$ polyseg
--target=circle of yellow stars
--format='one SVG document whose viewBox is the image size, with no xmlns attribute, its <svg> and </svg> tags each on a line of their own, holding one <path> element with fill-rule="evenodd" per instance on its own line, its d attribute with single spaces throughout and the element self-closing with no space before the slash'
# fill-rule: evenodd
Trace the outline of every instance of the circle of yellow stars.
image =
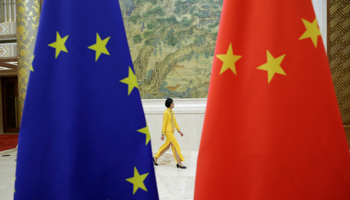
<svg viewBox="0 0 350 200">
<path fill-rule="evenodd" d="M 88 45 L 88 49 L 95 51 L 95 62 L 97 62 L 101 55 L 101 54 L 110 55 L 109 51 L 106 47 L 110 39 L 110 36 L 103 39 L 102 40 L 99 34 L 100 33 L 96 33 L 96 43 L 89 46 Z M 140 175 L 135 165 L 134 170 L 134 176 L 125 180 L 133 184 L 133 194 L 135 194 L 139 188 L 147 192 L 147 188 L 144 184 L 144 181 L 147 177 L 149 173 L 142 174 Z M 62 38 L 59 32 L 57 30 L 56 35 L 56 41 L 47 45 L 55 49 L 55 59 L 57 59 L 61 52 L 69 53 L 68 52 L 66 45 L 69 35 L 67 35 Z M 130 95 L 135 88 L 139 89 L 136 76 L 133 70 L 129 65 L 128 70 L 128 76 L 120 81 L 120 82 L 128 85 L 127 94 Z M 137 130 L 140 134 L 145 134 L 145 145 L 147 146 L 151 139 L 149 129 L 146 123 L 146 126 Z M 35 56 L 33 54 L 30 70 L 34 73 L 33 62 Z"/>
<path fill-rule="evenodd" d="M 286 72 L 282 68 L 281 64 L 286 55 L 284 54 L 275 58 L 270 52 L 269 50 L 266 50 L 267 58 L 267 62 L 260 66 L 256 69 L 267 71 L 267 75 L 268 83 L 270 83 L 274 76 L 278 74 L 286 76 Z M 226 54 L 218 54 L 215 56 L 223 62 L 219 75 L 223 74 L 225 72 L 229 69 L 237 76 L 236 67 L 236 62 L 243 57 L 242 56 L 233 54 L 232 44 L 230 43 Z M 299 40 L 307 39 L 310 38 L 315 48 L 317 48 L 318 38 L 321 34 L 318 26 L 316 17 L 312 23 L 304 19 L 302 21 L 306 29 L 306 31 L 300 36 Z"/>
</svg>

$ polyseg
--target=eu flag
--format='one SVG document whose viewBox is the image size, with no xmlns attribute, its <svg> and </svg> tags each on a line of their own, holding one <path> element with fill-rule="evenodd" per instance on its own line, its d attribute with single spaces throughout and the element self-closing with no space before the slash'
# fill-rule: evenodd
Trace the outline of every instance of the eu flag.
<svg viewBox="0 0 350 200">
<path fill-rule="evenodd" d="M 155 175 L 152 160 L 150 136 L 143 111 L 137 82 L 131 59 L 118 0 L 105 0 L 101 1 L 91 0 L 80 1 L 68 0 L 44 0 L 34 54 L 33 67 L 30 75 L 19 137 L 17 166 L 15 186 L 15 200 L 30 199 L 41 200 L 71 200 L 158 199 Z"/>
</svg>

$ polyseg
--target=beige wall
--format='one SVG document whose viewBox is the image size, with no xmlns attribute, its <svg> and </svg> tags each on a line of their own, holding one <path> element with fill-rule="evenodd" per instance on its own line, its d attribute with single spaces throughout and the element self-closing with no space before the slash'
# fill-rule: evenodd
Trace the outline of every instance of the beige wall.
<svg viewBox="0 0 350 200">
<path fill-rule="evenodd" d="M 327 0 L 312 0 L 315 12 L 319 26 L 321 33 L 324 45 L 326 50 L 327 50 L 327 41 L 328 33 L 327 28 L 328 24 L 327 19 Z"/>
</svg>

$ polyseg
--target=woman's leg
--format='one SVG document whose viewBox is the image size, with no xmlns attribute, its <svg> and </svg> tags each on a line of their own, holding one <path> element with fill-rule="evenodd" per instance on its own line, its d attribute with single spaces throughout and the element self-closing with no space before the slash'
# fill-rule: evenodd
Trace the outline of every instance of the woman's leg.
<svg viewBox="0 0 350 200">
<path fill-rule="evenodd" d="M 170 143 L 165 146 L 167 144 L 165 143 L 166 144 L 162 145 L 157 153 L 154 158 L 155 162 L 157 162 L 157 159 L 167 151 L 170 147 Z"/>
<path fill-rule="evenodd" d="M 170 134 L 166 133 L 165 134 L 166 140 L 164 144 L 160 147 L 157 153 L 154 158 L 155 162 L 156 162 L 158 158 L 166 152 L 170 147 L 170 144 L 171 140 L 170 142 L 168 135 Z"/>
<path fill-rule="evenodd" d="M 172 150 L 175 161 L 179 164 L 181 164 L 181 161 L 184 161 L 184 159 L 181 153 L 181 150 L 179 145 L 175 138 L 174 136 L 174 138 L 171 142 L 172 146 Z"/>
<path fill-rule="evenodd" d="M 177 162 L 180 166 L 183 166 L 181 162 L 181 160 L 177 152 L 175 147 L 172 145 L 172 150 L 174 147 L 174 151 L 172 152 L 175 152 L 175 158 Z M 172 144 L 171 142 L 170 144 Z"/>
</svg>

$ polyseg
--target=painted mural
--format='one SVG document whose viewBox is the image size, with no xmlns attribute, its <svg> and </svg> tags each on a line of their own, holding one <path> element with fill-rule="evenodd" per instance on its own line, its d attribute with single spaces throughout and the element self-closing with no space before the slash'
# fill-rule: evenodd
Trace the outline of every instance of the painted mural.
<svg viewBox="0 0 350 200">
<path fill-rule="evenodd" d="M 207 97 L 208 89 L 215 46 L 223 0 L 119 0 L 123 16 L 127 36 L 136 76 L 137 76 L 141 97 L 145 99 L 164 98 L 168 97 L 177 98 L 203 98 Z"/>
<path fill-rule="evenodd" d="M 0 11 L 2 11 L 0 14 L 0 23 L 4 22 L 5 20 L 4 6 L 3 2 L 0 2 Z M 0 33 L 1 35 L 1 30 Z"/>
</svg>

